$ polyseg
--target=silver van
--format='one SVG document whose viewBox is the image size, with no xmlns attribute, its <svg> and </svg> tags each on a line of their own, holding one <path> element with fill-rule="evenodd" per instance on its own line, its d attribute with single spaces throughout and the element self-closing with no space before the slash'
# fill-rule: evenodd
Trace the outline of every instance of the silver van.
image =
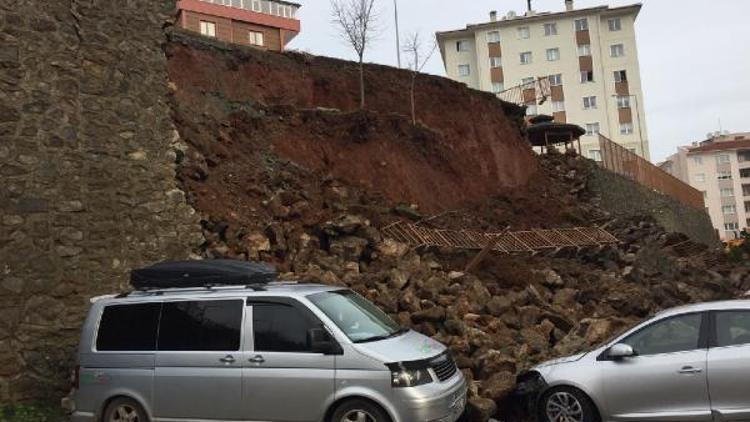
<svg viewBox="0 0 750 422">
<path fill-rule="evenodd" d="M 453 422 L 463 413 L 466 400 L 466 381 L 443 345 L 410 329 L 402 328 L 372 303 L 350 290 L 330 286 L 273 282 L 243 286 L 233 286 L 154 289 L 94 298 L 81 337 L 73 398 L 73 422 L 239 421 L 404 422 L 430 421 Z"/>
</svg>

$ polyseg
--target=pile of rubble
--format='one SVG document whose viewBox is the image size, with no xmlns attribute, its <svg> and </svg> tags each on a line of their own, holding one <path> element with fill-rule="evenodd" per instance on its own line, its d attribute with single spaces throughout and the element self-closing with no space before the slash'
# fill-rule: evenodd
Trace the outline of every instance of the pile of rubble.
<svg viewBox="0 0 750 422">
<path fill-rule="evenodd" d="M 518 420 L 516 403 L 510 398 L 518 371 L 545 360 L 590 348 L 658 310 L 684 303 L 728 298 L 750 289 L 750 267 L 729 265 L 717 252 L 696 244 L 680 234 L 667 233 L 647 217 L 625 221 L 610 221 L 606 228 L 621 241 L 618 245 L 575 250 L 565 249 L 534 255 L 490 255 L 468 273 L 463 271 L 477 252 L 440 248 L 414 249 L 383 236 L 378 228 L 395 219 L 411 218 L 427 225 L 455 226 L 470 223 L 477 227 L 498 224 L 486 216 L 466 211 L 459 216 L 446 214 L 425 221 L 414 207 L 402 205 L 390 209 L 353 188 L 325 178 L 313 193 L 292 175 L 301 169 L 286 169 L 285 188 L 278 187 L 259 203 L 257 213 L 269 216 L 240 228 L 225 222 L 205 222 L 205 235 L 209 240 L 203 253 L 209 257 L 230 257 L 274 262 L 293 280 L 348 286 L 370 299 L 400 322 L 450 346 L 458 365 L 470 381 L 468 420 L 485 422 L 492 416 Z M 553 155 L 542 159 L 551 180 L 557 179 L 577 201 L 570 201 L 570 222 L 607 218 L 585 199 L 585 160 L 572 156 Z M 318 183 L 310 178 L 305 183 Z"/>
</svg>

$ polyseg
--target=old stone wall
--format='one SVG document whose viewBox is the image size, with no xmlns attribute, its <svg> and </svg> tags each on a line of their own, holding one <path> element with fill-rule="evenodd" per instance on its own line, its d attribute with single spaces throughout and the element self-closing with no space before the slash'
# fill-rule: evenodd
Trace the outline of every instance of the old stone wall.
<svg viewBox="0 0 750 422">
<path fill-rule="evenodd" d="M 593 165 L 592 173 L 589 179 L 589 188 L 599 199 L 599 206 L 613 215 L 618 217 L 651 216 L 661 225 L 669 231 L 684 233 L 694 241 L 711 246 L 718 245 L 719 240 L 709 216 L 705 211 L 696 209 L 621 176 Z"/>
<path fill-rule="evenodd" d="M 129 268 L 165 258 L 184 258 L 202 242 L 198 218 L 175 183 L 175 148 L 180 144 L 170 118 L 165 55 L 163 51 L 164 29 L 175 13 L 171 0 L 0 0 L 0 402 L 39 398 L 57 398 L 68 390 L 67 377 L 74 360 L 78 332 L 92 295 L 115 292 L 126 283 Z"/>
</svg>

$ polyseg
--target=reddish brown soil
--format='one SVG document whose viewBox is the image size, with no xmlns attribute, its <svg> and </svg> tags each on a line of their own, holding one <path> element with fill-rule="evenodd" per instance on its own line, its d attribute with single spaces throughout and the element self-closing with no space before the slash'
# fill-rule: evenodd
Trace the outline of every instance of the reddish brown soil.
<svg viewBox="0 0 750 422">
<path fill-rule="evenodd" d="M 381 191 L 390 201 L 416 203 L 427 212 L 437 212 L 476 204 L 504 190 L 525 185 L 538 173 L 538 163 L 519 129 L 519 108 L 497 100 L 493 95 L 471 90 L 462 85 L 443 78 L 420 76 L 416 89 L 420 124 L 415 126 L 405 117 L 409 109 L 408 94 L 409 72 L 373 64 L 367 67 L 368 113 L 357 113 L 358 92 L 356 68 L 351 62 L 290 53 L 280 54 L 244 49 L 227 50 L 180 34 L 168 47 L 170 78 L 176 89 L 176 101 L 183 106 L 203 111 L 212 100 L 215 121 L 226 120 L 228 111 L 242 109 L 241 104 L 254 109 L 279 106 L 274 108 L 275 121 L 243 117 L 232 119 L 233 129 L 244 138 L 270 145 L 273 152 L 315 172 L 329 173 L 359 187 Z M 333 108 L 341 111 L 310 110 L 317 107 Z"/>
</svg>

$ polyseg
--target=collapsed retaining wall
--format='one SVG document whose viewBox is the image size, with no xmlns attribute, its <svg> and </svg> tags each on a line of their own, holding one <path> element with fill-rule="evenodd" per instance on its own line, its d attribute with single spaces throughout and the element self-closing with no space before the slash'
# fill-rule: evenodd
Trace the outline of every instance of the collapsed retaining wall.
<svg viewBox="0 0 750 422">
<path fill-rule="evenodd" d="M 589 180 L 589 188 L 599 199 L 599 206 L 614 216 L 619 217 L 632 217 L 646 215 L 651 216 L 668 231 L 684 233 L 695 241 L 710 246 L 718 246 L 719 240 L 708 214 L 704 211 L 696 209 L 668 196 L 663 195 L 631 180 L 596 166 L 592 166 L 592 170 Z"/>
<path fill-rule="evenodd" d="M 176 185 L 173 144 L 179 141 L 169 116 L 163 25 L 171 19 L 175 4 L 169 0 L 98 1 L 94 0 L 0 0 L 0 401 L 59 397 L 68 390 L 67 377 L 72 365 L 79 329 L 91 296 L 115 291 L 125 284 L 129 268 L 161 259 L 185 257 L 203 241 L 197 217 Z"/>
</svg>

